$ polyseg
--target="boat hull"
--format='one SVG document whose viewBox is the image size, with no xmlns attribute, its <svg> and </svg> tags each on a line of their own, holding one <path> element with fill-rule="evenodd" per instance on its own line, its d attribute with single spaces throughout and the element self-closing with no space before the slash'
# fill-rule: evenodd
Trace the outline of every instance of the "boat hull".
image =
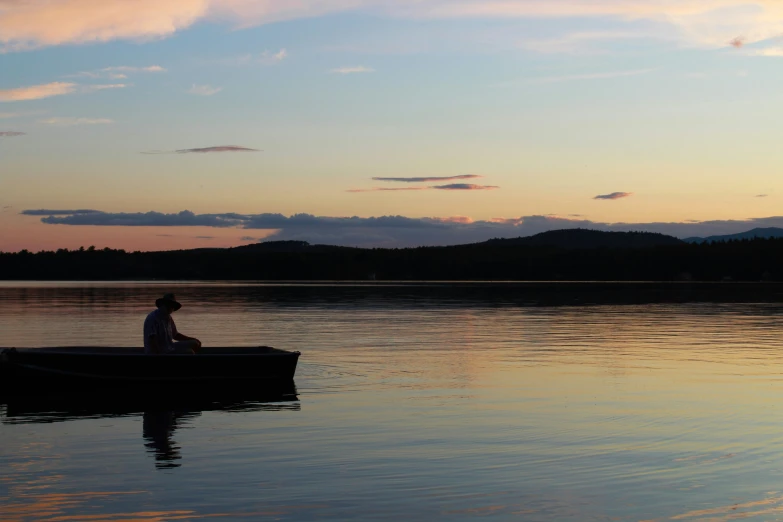
<svg viewBox="0 0 783 522">
<path fill-rule="evenodd" d="M 141 349 L 125 348 L 90 348 L 69 347 L 65 348 L 20 349 L 0 349 L 0 393 L 33 393 L 53 389 L 93 389 L 97 387 L 128 388 L 139 390 L 150 390 L 175 388 L 208 390 L 212 388 L 273 386 L 292 382 L 300 353 L 265 347 L 251 348 L 208 348 L 196 355 L 145 355 Z"/>
</svg>

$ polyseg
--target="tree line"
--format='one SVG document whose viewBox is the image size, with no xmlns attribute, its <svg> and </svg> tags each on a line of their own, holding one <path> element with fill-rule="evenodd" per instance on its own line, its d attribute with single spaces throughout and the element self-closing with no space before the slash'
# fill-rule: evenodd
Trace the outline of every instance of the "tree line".
<svg viewBox="0 0 783 522">
<path fill-rule="evenodd" d="M 265 243 L 226 249 L 204 249 L 151 252 L 127 252 L 123 250 L 87 248 L 55 251 L 0 253 L 0 279 L 9 280 L 312 280 L 550 281 L 783 281 L 783 239 L 754 239 L 698 244 L 683 243 L 642 248 L 605 247 L 576 249 L 559 246 L 517 244 L 491 241 L 474 245 L 388 249 L 369 249 L 310 245 L 300 242 Z"/>
</svg>

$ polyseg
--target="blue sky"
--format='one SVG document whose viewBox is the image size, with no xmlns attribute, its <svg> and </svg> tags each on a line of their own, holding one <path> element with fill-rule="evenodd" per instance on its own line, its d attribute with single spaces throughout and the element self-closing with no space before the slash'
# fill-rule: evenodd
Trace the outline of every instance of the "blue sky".
<svg viewBox="0 0 783 522">
<path fill-rule="evenodd" d="M 239 245 L 249 237 L 324 239 L 341 244 L 382 245 L 439 244 L 481 239 L 464 227 L 465 221 L 514 224 L 492 233 L 513 236 L 569 226 L 646 229 L 697 236 L 700 222 L 708 233 L 734 232 L 779 215 L 778 115 L 782 108 L 783 4 L 760 0 L 656 0 L 587 2 L 576 0 L 439 1 L 327 0 L 300 2 L 176 0 L 159 7 L 153 2 L 58 0 L 46 3 L 0 0 L 0 208 L 0 250 L 76 247 L 83 243 L 148 249 L 202 246 L 207 234 L 215 246 Z M 243 224 L 216 230 L 151 223 L 109 226 L 105 217 L 80 224 L 51 224 L 21 211 L 98 209 L 107 215 L 156 213 L 313 215 L 322 218 L 400 216 L 454 223 L 448 234 L 422 236 L 403 227 L 379 231 L 372 220 L 361 237 L 335 225 L 328 233 L 289 222 L 249 235 Z M 477 175 L 466 182 L 412 183 L 377 181 L 373 177 L 453 177 Z M 595 200 L 595 196 L 623 193 L 624 197 Z M 228 145 L 258 150 L 210 149 Z M 202 148 L 213 152 L 174 152 Z"/>
</svg>

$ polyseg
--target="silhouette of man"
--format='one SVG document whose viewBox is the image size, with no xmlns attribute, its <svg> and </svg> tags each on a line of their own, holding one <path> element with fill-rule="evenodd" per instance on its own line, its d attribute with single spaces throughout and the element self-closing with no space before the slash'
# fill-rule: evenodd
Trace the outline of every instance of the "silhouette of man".
<svg viewBox="0 0 783 522">
<path fill-rule="evenodd" d="M 181 304 L 176 301 L 174 294 L 168 293 L 156 300 L 157 309 L 148 314 L 144 322 L 144 349 L 146 354 L 195 354 L 201 347 L 201 342 L 197 339 L 179 333 L 173 320 L 171 314 L 181 308 Z"/>
</svg>

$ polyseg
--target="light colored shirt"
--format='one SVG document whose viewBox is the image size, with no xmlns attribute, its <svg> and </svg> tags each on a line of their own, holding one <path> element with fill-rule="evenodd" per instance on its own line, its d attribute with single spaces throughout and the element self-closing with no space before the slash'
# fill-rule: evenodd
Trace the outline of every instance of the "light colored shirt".
<svg viewBox="0 0 783 522">
<path fill-rule="evenodd" d="M 170 314 L 167 314 L 159 309 L 156 309 L 147 316 L 144 322 L 144 350 L 146 354 L 156 353 L 153 349 L 150 337 L 155 335 L 157 344 L 161 349 L 163 353 L 174 351 L 174 337 L 178 332 L 175 324 Z"/>
</svg>

